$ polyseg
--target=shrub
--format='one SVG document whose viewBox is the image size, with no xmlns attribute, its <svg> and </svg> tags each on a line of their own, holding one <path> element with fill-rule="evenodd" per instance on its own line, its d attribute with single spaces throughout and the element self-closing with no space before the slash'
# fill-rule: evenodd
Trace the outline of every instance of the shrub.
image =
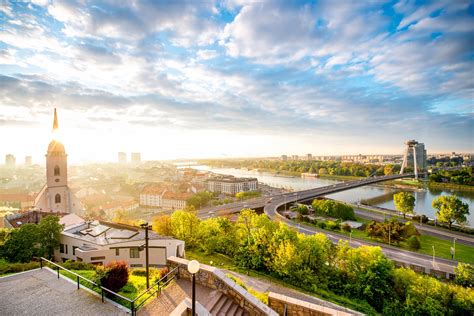
<svg viewBox="0 0 474 316">
<path fill-rule="evenodd" d="M 25 271 L 38 268 L 40 267 L 40 263 L 38 262 L 18 263 L 9 263 L 1 259 L 0 260 L 0 275 L 12 273 L 16 273 Z"/>
<path fill-rule="evenodd" d="M 415 249 L 416 250 L 420 249 L 421 246 L 420 241 L 418 236 L 411 236 L 407 241 L 408 245 L 411 249 Z"/>
<path fill-rule="evenodd" d="M 72 260 L 68 260 L 62 264 L 63 267 L 70 270 L 96 270 L 96 266 L 92 264 Z"/>
<path fill-rule="evenodd" d="M 319 224 L 318 222 L 318 226 L 323 229 L 327 228 L 326 227 L 326 223 L 324 222 L 320 222 Z"/>
<path fill-rule="evenodd" d="M 328 229 L 335 230 L 339 230 L 340 228 L 340 227 L 339 223 L 332 221 L 327 221 L 327 223 L 326 224 Z"/>
<path fill-rule="evenodd" d="M 312 224 L 317 225 L 318 223 L 317 219 L 314 219 L 310 221 Z"/>
<path fill-rule="evenodd" d="M 341 229 L 346 232 L 351 232 L 351 226 L 349 224 L 345 223 L 341 226 Z"/>
<path fill-rule="evenodd" d="M 115 261 L 105 266 L 98 266 L 96 270 L 96 274 L 95 278 L 97 283 L 106 288 L 112 291 L 117 292 L 124 286 L 128 283 L 129 271 L 127 264 L 123 261 Z"/>
</svg>

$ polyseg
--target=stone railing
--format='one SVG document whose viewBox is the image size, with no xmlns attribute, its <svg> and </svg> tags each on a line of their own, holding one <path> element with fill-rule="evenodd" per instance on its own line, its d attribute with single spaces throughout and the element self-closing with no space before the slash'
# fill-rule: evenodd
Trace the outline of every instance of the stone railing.
<svg viewBox="0 0 474 316">
<path fill-rule="evenodd" d="M 199 272 L 196 275 L 196 283 L 206 287 L 218 290 L 231 299 L 238 305 L 252 316 L 268 315 L 273 316 L 279 315 L 273 310 L 249 293 L 234 281 L 228 277 L 219 269 L 208 265 L 201 264 Z M 177 266 L 179 267 L 178 277 L 181 278 L 191 280 L 192 276 L 187 269 L 188 260 L 176 257 L 169 257 L 167 260 L 168 266 L 172 269 Z"/>
<path fill-rule="evenodd" d="M 354 314 L 342 311 L 319 305 L 313 304 L 308 302 L 272 292 L 270 291 L 268 301 L 269 307 L 276 311 L 280 315 L 284 315 L 285 311 L 285 306 L 287 315 L 315 316 L 328 316 L 332 315 L 343 316 L 349 316 Z M 360 313 L 354 313 L 358 315 Z"/>
</svg>

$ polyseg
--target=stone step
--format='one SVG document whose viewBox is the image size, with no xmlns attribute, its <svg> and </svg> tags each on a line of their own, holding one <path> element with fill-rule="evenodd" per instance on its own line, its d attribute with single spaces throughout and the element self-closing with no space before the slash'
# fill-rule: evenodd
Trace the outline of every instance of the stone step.
<svg viewBox="0 0 474 316">
<path fill-rule="evenodd" d="M 236 304 L 232 304 L 231 308 L 228 311 L 228 315 L 235 315 L 237 311 L 237 309 L 240 307 Z"/>
<path fill-rule="evenodd" d="M 235 311 L 234 316 L 242 316 L 243 314 L 243 310 L 240 308 L 238 308 L 236 312 Z"/>
<path fill-rule="evenodd" d="M 217 315 L 220 316 L 224 316 L 228 315 L 228 311 L 234 303 L 233 302 L 231 299 L 227 298 L 227 301 L 225 303 L 218 312 Z"/>
<path fill-rule="evenodd" d="M 218 302 L 223 295 L 223 293 L 218 291 L 216 292 L 215 292 L 212 298 L 208 303 L 206 306 L 206 309 L 209 311 L 211 311 L 213 308 Z"/>
<path fill-rule="evenodd" d="M 222 295 L 219 299 L 217 303 L 213 306 L 211 310 L 210 309 L 211 314 L 216 315 L 221 308 L 226 302 L 227 301 L 227 297 L 224 295 Z"/>
</svg>

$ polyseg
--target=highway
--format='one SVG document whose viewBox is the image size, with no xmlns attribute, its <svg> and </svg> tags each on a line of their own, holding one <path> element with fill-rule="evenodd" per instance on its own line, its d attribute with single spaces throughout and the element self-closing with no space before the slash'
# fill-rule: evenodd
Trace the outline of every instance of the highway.
<svg viewBox="0 0 474 316">
<path fill-rule="evenodd" d="M 250 208 L 254 209 L 263 208 L 266 215 L 272 220 L 285 222 L 289 226 L 293 227 L 301 233 L 308 234 L 322 233 L 328 236 L 330 240 L 336 243 L 340 240 L 349 240 L 349 237 L 338 233 L 325 231 L 311 226 L 296 223 L 284 217 L 277 212 L 277 209 L 285 204 L 290 204 L 295 202 L 308 201 L 315 198 L 350 189 L 361 186 L 400 178 L 413 177 L 414 174 L 383 176 L 354 181 L 340 183 L 329 186 L 315 188 L 296 192 L 276 195 L 269 197 L 262 197 L 235 203 L 207 208 L 197 212 L 200 218 L 207 218 L 215 216 L 232 214 L 238 212 L 243 208 Z M 424 267 L 428 270 L 433 269 L 449 273 L 453 273 L 454 269 L 457 265 L 457 261 L 438 258 L 433 259 L 432 256 L 407 251 L 391 246 L 378 244 L 367 241 L 356 240 L 352 239 L 351 246 L 356 247 L 363 245 L 380 246 L 384 254 L 393 260 L 407 264 L 411 264 Z M 457 235 L 453 233 L 447 232 L 450 234 Z"/>
</svg>

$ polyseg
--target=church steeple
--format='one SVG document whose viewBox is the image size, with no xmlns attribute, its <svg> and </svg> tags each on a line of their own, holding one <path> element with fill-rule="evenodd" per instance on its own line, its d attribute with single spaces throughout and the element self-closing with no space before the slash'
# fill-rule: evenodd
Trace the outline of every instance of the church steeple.
<svg viewBox="0 0 474 316">
<path fill-rule="evenodd" d="M 53 132 L 58 130 L 58 121 L 56 108 L 54 108 L 54 115 L 53 128 Z"/>
</svg>

